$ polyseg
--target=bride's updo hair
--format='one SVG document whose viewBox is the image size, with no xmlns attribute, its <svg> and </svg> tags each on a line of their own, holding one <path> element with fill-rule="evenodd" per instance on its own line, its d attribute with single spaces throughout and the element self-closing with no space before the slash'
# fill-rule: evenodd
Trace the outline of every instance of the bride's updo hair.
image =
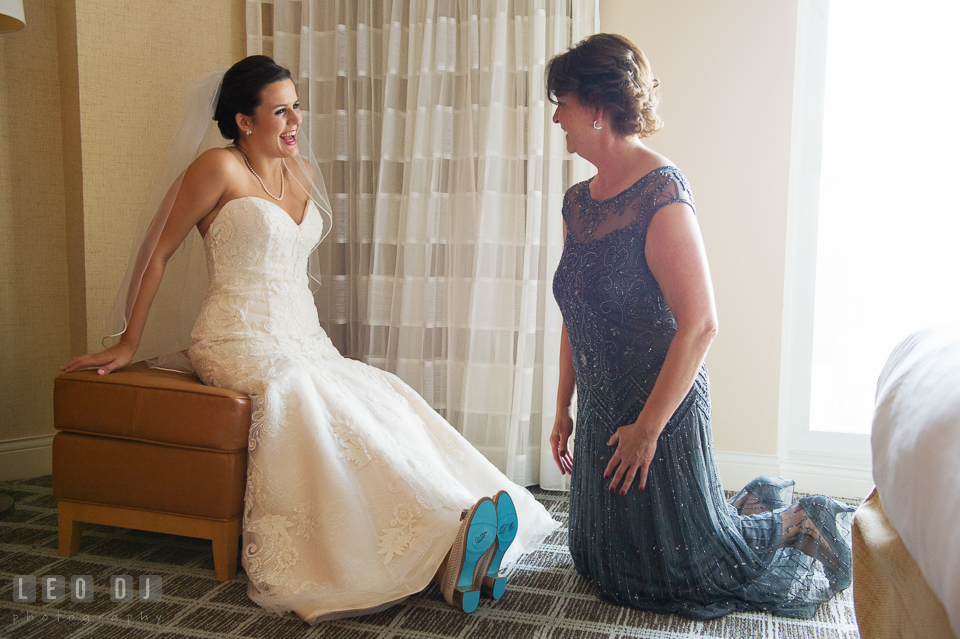
<svg viewBox="0 0 960 639">
<path fill-rule="evenodd" d="M 564 53 L 557 55 L 549 62 L 547 70 L 547 96 L 556 105 L 558 97 L 573 94 L 583 106 L 604 110 L 614 131 L 621 136 L 638 134 L 642 137 L 647 137 L 662 129 L 663 123 L 656 111 L 660 103 L 659 81 L 654 77 L 648 61 L 644 55 L 632 42 L 620 35 L 600 33 L 588 37 Z"/>
<path fill-rule="evenodd" d="M 286 79 L 291 79 L 291 72 L 264 55 L 254 55 L 245 58 L 235 64 L 224 74 L 214 118 L 223 137 L 237 142 L 241 138 L 235 115 L 239 113 L 249 116 L 253 116 L 254 110 L 261 104 L 261 92 L 267 85 Z"/>
</svg>

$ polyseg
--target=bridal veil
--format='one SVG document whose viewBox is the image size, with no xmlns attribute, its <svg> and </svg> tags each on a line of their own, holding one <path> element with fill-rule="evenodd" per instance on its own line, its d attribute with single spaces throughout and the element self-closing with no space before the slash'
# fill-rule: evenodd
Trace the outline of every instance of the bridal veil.
<svg viewBox="0 0 960 639">
<path fill-rule="evenodd" d="M 207 149 L 227 145 L 213 119 L 225 70 L 220 69 L 199 79 L 188 90 L 183 109 L 165 166 L 154 183 L 138 218 L 136 235 L 126 271 L 109 316 L 103 340 L 105 348 L 115 343 L 126 328 L 140 287 L 141 279 L 179 192 L 184 173 L 191 163 Z M 207 276 L 202 237 L 194 227 L 167 264 L 162 281 L 153 302 L 135 360 L 148 360 L 151 366 L 183 371 L 193 370 L 185 351 L 190 345 L 190 334 L 207 286 Z M 301 170 L 290 174 L 313 175 L 312 181 L 298 185 L 308 193 L 329 222 L 324 237 L 332 225 L 331 208 L 322 177 L 305 134 L 298 132 L 299 155 L 292 161 L 300 164 Z M 319 286 L 319 260 L 315 249 L 309 260 L 309 273 L 313 290 Z M 305 167 L 309 162 L 312 172 Z"/>
</svg>

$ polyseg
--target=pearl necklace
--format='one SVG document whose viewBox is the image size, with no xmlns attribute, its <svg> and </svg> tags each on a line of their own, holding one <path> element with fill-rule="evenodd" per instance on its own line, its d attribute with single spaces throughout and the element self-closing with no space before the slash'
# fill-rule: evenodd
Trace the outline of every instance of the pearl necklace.
<svg viewBox="0 0 960 639">
<path fill-rule="evenodd" d="M 278 197 L 272 194 L 267 188 L 262 178 L 253 168 L 244 152 L 239 147 L 235 147 L 241 152 L 247 167 L 253 175 L 257 178 L 265 192 L 272 198 L 277 201 L 281 201 L 284 195 L 284 183 L 283 170 L 281 167 L 281 189 L 280 196 Z"/>
</svg>

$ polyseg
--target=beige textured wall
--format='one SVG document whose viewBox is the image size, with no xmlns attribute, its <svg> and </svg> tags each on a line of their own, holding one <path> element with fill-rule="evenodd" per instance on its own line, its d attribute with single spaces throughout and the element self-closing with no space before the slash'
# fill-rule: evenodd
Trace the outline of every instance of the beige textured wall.
<svg viewBox="0 0 960 639">
<path fill-rule="evenodd" d="M 17 33 L 0 35 L 0 348 L 2 352 L 0 407 L 0 442 L 52 433 L 52 384 L 58 366 L 72 354 L 99 347 L 101 329 L 126 264 L 138 209 L 165 156 L 189 83 L 210 70 L 228 65 L 245 55 L 244 0 L 26 0 L 26 28 Z"/>
<path fill-rule="evenodd" d="M 59 364 L 69 353 L 69 313 L 67 297 L 66 245 L 63 210 L 63 183 L 55 0 L 31 0 L 24 3 L 26 28 L 16 33 L 0 34 L 0 354 L 0 441 L 47 434 L 52 431 L 52 381 Z"/>
<path fill-rule="evenodd" d="M 144 0 L 76 0 L 82 148 L 84 246 L 87 348 L 99 348 L 104 325 L 129 256 L 134 228 L 142 202 L 166 156 L 188 84 L 208 72 L 231 64 L 245 55 L 244 0 L 166 0 L 159 2 Z"/>
<path fill-rule="evenodd" d="M 796 35 L 797 1 L 739 0 L 708 2 L 693 0 L 600 0 L 601 29 L 626 35 L 646 53 L 662 86 L 664 129 L 650 140 L 650 146 L 670 157 L 687 175 L 694 191 L 716 292 L 721 331 L 707 359 L 711 376 L 715 442 L 717 450 L 776 455 L 777 438 L 788 181 Z"/>
</svg>

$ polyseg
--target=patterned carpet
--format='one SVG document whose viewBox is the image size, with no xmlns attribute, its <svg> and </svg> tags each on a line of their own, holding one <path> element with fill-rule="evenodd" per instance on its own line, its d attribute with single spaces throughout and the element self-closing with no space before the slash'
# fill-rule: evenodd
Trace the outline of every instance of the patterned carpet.
<svg viewBox="0 0 960 639">
<path fill-rule="evenodd" d="M 767 639 L 858 639 L 850 589 L 821 607 L 816 618 L 805 622 L 756 613 L 739 613 L 709 622 L 699 622 L 672 615 L 644 613 L 597 601 L 588 582 L 574 572 L 567 549 L 565 528 L 561 528 L 542 547 L 513 568 L 506 595 L 498 602 L 483 598 L 477 612 L 463 616 L 445 604 L 436 585 L 377 615 L 326 622 L 312 628 L 291 615 L 282 617 L 262 611 L 246 597 L 247 580 L 241 569 L 233 582 L 216 582 L 209 541 L 86 524 L 79 554 L 69 559 L 57 557 L 56 503 L 52 495 L 50 475 L 32 480 L 0 483 L 0 491 L 14 496 L 17 510 L 0 524 L 0 637 L 50 639 L 151 639 L 157 637 L 223 638 L 424 639 L 448 638 L 521 639 L 611 639 L 625 637 L 657 639 L 691 638 L 714 639 L 762 638 Z M 65 575 L 93 575 L 95 589 L 93 602 L 48 604 L 14 602 L 14 575 Z M 111 603 L 108 593 L 110 575 L 161 575 L 162 602 Z M 559 522 L 567 520 L 567 495 L 536 490 L 535 494 Z"/>
</svg>

